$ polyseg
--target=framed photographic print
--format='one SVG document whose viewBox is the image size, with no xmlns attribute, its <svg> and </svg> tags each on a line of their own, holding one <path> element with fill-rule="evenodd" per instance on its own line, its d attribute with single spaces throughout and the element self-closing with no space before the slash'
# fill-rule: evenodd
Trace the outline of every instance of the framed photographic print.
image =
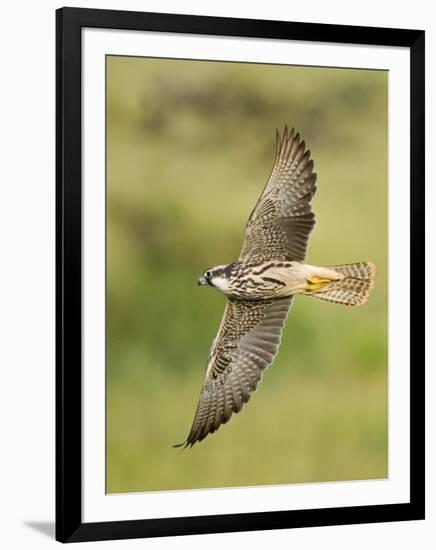
<svg viewBox="0 0 436 550">
<path fill-rule="evenodd" d="M 424 518 L 424 285 L 421 266 L 424 261 L 424 31 L 67 8 L 57 10 L 57 510 L 56 539 L 65 542 L 405 520 Z"/>
</svg>

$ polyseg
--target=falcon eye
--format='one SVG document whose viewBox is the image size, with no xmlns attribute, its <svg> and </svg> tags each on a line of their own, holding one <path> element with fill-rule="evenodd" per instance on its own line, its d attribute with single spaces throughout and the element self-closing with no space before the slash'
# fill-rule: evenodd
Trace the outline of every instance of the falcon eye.
<svg viewBox="0 0 436 550">
<path fill-rule="evenodd" d="M 205 273 L 205 277 L 208 279 L 209 279 L 213 276 L 212 275 L 211 271 L 206 271 Z"/>
</svg>

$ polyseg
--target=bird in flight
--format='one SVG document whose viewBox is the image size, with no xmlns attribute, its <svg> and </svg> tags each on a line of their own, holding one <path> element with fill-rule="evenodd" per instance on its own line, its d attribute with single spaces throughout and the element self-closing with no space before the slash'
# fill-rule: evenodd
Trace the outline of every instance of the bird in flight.
<svg viewBox="0 0 436 550">
<path fill-rule="evenodd" d="M 271 365 L 278 351 L 284 326 L 295 295 L 301 294 L 329 302 L 351 306 L 359 306 L 365 304 L 374 285 L 375 264 L 364 262 L 325 267 L 319 267 L 304 263 L 308 238 L 315 224 L 311 201 L 316 189 L 316 174 L 313 170 L 314 164 L 299 133 L 285 127 L 282 137 L 276 130 L 276 156 L 271 174 L 259 199 L 248 220 L 243 247 L 238 260 L 228 264 L 208 268 L 198 280 L 198 284 L 211 286 L 225 294 L 227 302 L 222 320 L 208 357 L 205 378 L 192 426 L 186 440 L 176 447 L 193 445 L 217 430 L 247 403 L 260 381 L 263 371 Z"/>
</svg>

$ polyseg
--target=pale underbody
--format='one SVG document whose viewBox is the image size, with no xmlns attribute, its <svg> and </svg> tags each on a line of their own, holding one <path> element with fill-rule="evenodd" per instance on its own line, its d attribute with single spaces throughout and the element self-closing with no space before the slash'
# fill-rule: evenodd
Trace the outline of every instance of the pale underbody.
<svg viewBox="0 0 436 550">
<path fill-rule="evenodd" d="M 344 275 L 330 268 L 315 266 L 298 262 L 264 262 L 257 266 L 252 264 L 248 266 L 241 265 L 240 269 L 244 271 L 244 277 L 239 274 L 234 277 L 222 275 L 217 275 L 211 278 L 212 286 L 229 296 L 247 300 L 258 299 L 278 298 L 316 291 L 324 286 L 329 282 L 343 279 Z M 240 284 L 236 292 L 234 286 L 236 281 Z"/>
</svg>

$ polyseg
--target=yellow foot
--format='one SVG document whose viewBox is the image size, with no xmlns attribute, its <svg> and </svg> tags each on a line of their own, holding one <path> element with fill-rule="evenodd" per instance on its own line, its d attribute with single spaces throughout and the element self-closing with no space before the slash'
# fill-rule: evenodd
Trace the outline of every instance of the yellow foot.
<svg viewBox="0 0 436 550">
<path fill-rule="evenodd" d="M 308 283 L 306 287 L 306 291 L 312 292 L 318 290 L 322 288 L 332 280 L 330 279 L 322 278 L 315 276 L 313 276 L 307 279 Z"/>
</svg>

